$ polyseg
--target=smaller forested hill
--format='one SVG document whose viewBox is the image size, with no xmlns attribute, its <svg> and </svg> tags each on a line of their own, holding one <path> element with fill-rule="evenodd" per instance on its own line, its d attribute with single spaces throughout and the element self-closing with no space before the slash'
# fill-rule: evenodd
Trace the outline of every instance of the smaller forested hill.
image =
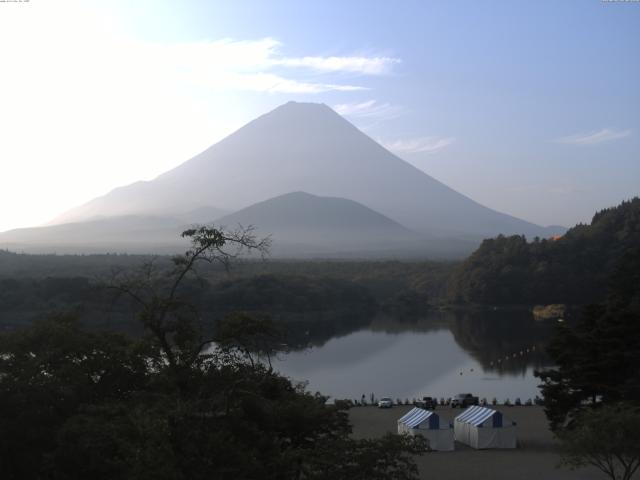
<svg viewBox="0 0 640 480">
<path fill-rule="evenodd" d="M 548 304 L 552 303 L 587 304 L 603 300 L 606 293 L 607 280 L 625 254 L 640 250 L 640 198 L 636 197 L 613 208 L 603 210 L 595 214 L 590 225 L 579 224 L 557 239 L 535 239 L 530 243 L 522 236 L 505 236 L 484 240 L 480 247 L 456 269 L 449 282 L 448 293 L 449 300 L 458 303 L 499 304 Z"/>
</svg>

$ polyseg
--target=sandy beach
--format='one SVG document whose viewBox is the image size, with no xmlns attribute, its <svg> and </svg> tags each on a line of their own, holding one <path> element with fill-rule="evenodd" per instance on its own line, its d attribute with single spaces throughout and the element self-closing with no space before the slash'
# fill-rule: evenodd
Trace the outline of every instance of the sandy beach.
<svg viewBox="0 0 640 480">
<path fill-rule="evenodd" d="M 518 448 L 514 450 L 475 450 L 457 442 L 453 452 L 430 452 L 416 458 L 420 471 L 420 478 L 444 480 L 478 479 L 505 480 L 554 480 L 567 479 L 594 480 L 607 478 L 601 472 L 593 468 L 588 468 L 572 471 L 564 467 L 558 467 L 560 459 L 553 436 L 549 429 L 542 407 L 533 406 L 511 407 L 498 406 L 498 410 L 517 423 L 518 433 Z M 355 407 L 351 409 L 349 415 L 354 428 L 353 435 L 358 438 L 375 438 L 388 432 L 397 433 L 397 420 L 412 407 L 408 406 L 395 406 L 390 409 L 379 409 L 375 407 Z M 462 410 L 442 407 L 436 410 L 440 417 L 451 422 Z"/>
</svg>

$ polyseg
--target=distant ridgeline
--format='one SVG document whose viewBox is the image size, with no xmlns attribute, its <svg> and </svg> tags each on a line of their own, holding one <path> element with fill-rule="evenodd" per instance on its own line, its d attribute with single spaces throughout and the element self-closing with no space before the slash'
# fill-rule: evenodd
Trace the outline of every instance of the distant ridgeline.
<svg viewBox="0 0 640 480">
<path fill-rule="evenodd" d="M 455 270 L 449 282 L 448 297 L 451 302 L 500 305 L 525 305 L 563 303 L 577 305 L 598 302 L 604 300 L 609 277 L 625 255 L 640 250 L 640 198 L 636 197 L 613 208 L 603 210 L 595 214 L 590 225 L 580 224 L 571 229 L 562 237 L 541 240 L 536 238 L 530 243 L 522 236 L 505 236 L 484 240 L 480 247 Z"/>
</svg>

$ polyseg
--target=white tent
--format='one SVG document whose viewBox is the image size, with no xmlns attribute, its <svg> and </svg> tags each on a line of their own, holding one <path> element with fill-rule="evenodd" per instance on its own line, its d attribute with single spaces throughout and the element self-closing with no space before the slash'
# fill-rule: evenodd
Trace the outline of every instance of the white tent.
<svg viewBox="0 0 640 480">
<path fill-rule="evenodd" d="M 516 423 L 508 419 L 499 411 L 484 407 L 478 406 L 473 406 L 468 408 L 454 419 L 454 431 L 456 440 L 477 449 L 502 448 L 516 448 Z"/>
<path fill-rule="evenodd" d="M 448 422 L 441 422 L 439 417 L 435 412 L 426 410 L 419 408 L 414 408 L 398 420 L 398 434 L 421 435 L 429 441 L 429 445 L 432 450 L 443 451 L 450 451 L 454 450 L 454 441 L 453 430 Z"/>
</svg>

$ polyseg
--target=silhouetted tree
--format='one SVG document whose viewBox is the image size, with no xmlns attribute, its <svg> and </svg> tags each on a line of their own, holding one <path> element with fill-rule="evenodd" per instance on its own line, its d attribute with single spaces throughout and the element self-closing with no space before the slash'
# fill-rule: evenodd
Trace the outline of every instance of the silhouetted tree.
<svg viewBox="0 0 640 480">
<path fill-rule="evenodd" d="M 640 250 L 624 255 L 611 281 L 610 292 L 606 303 L 587 307 L 576 325 L 560 324 L 548 350 L 557 367 L 536 373 L 543 381 L 542 388 L 546 413 L 554 430 L 558 431 L 571 424 L 581 410 L 594 406 L 619 402 L 640 403 L 640 345 L 637 340 L 640 336 Z"/>
<path fill-rule="evenodd" d="M 630 480 L 640 465 L 640 410 L 636 407 L 619 404 L 611 406 L 604 406 L 600 408 L 582 412 L 577 418 L 577 427 L 559 434 L 563 450 L 563 464 L 576 468 L 588 465 L 596 467 L 604 473 L 612 480 Z"/>
<path fill-rule="evenodd" d="M 5 480 L 66 479 L 205 480 L 214 479 L 325 479 L 416 478 L 417 470 L 411 455 L 427 450 L 424 439 L 389 436 L 376 440 L 353 440 L 346 412 L 339 406 L 326 406 L 326 396 L 313 395 L 255 359 L 254 354 L 268 352 L 277 333 L 269 322 L 240 315 L 228 318 L 217 331 L 219 346 L 204 334 L 199 312 L 182 297 L 198 263 L 219 261 L 226 265 L 238 251 L 229 252 L 226 247 L 265 250 L 266 244 L 245 231 L 230 235 L 214 228 L 205 227 L 184 232 L 192 241 L 192 249 L 173 261 L 173 269 L 164 272 L 151 262 L 135 274 L 122 274 L 110 286 L 133 300 L 148 336 L 138 341 L 115 334 L 88 332 L 73 318 L 55 318 L 22 330 L 0 334 L 0 470 Z"/>
<path fill-rule="evenodd" d="M 82 329 L 75 318 L 67 316 L 57 316 L 48 321 L 37 322 L 30 328 L 0 335 L 0 469 L 3 473 L 3 478 L 16 479 L 42 478 L 50 457 L 58 446 L 58 435 L 65 424 L 86 406 L 91 405 L 96 408 L 131 401 L 146 385 L 152 372 L 148 359 L 154 353 L 147 346 L 113 333 L 91 333 Z"/>
</svg>

